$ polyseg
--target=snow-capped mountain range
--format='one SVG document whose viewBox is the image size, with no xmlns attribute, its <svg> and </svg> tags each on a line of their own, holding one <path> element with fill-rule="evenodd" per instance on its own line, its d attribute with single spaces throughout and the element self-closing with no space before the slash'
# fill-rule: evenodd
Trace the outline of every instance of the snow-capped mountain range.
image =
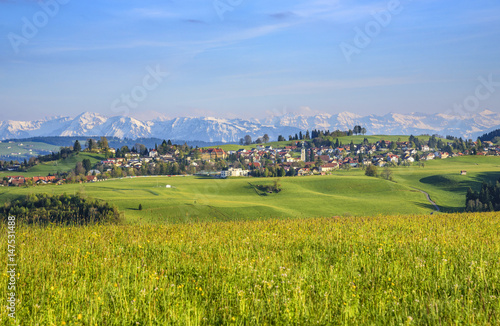
<svg viewBox="0 0 500 326">
<path fill-rule="evenodd" d="M 180 139 L 188 141 L 225 142 L 237 142 L 246 135 L 250 135 L 254 139 L 268 134 L 271 140 L 276 140 L 279 134 L 286 138 L 301 131 L 317 129 L 322 130 L 347 130 L 359 125 L 366 128 L 368 134 L 409 135 L 433 134 L 450 135 L 473 139 L 485 133 L 495 129 L 500 129 L 500 113 L 485 110 L 465 117 L 448 114 L 432 114 L 414 113 L 408 114 L 390 113 L 382 116 L 374 115 L 363 116 L 347 112 L 332 114 L 305 115 L 294 113 L 260 119 L 230 119 L 207 117 L 194 118 L 186 117 L 165 120 L 159 119 L 147 121 L 141 121 L 130 117 L 122 116 L 106 117 L 96 113 L 86 112 L 74 117 L 58 117 L 32 121 L 0 121 L 0 140 L 56 136 L 103 136 L 134 139 L 140 138 Z"/>
</svg>

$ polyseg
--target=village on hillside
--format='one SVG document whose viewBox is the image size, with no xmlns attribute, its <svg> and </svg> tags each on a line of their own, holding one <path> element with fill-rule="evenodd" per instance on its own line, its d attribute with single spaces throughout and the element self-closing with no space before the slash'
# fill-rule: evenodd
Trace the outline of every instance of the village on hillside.
<svg viewBox="0 0 500 326">
<path fill-rule="evenodd" d="M 410 166 L 416 164 L 423 167 L 426 161 L 467 155 L 500 156 L 500 148 L 490 142 L 451 140 L 447 143 L 433 136 L 427 141 L 421 141 L 416 137 L 410 136 L 408 141 L 389 141 L 381 140 L 370 144 L 366 138 L 361 144 L 341 144 L 338 139 L 322 144 L 323 141 L 297 139 L 286 145 L 274 147 L 266 144 L 258 144 L 252 149 L 226 150 L 219 148 L 191 148 L 186 145 L 174 145 L 168 140 L 153 149 L 147 149 L 144 145 L 138 144 L 130 150 L 126 145 L 119 149 L 113 149 L 106 146 L 106 139 L 96 142 L 89 141 L 83 152 L 104 153 L 106 158 L 92 165 L 88 159 L 76 163 L 75 168 L 69 172 L 51 174 L 47 176 L 27 177 L 20 175 L 11 175 L 3 177 L 1 185 L 6 186 L 16 186 L 55 183 L 94 182 L 114 178 L 154 175 L 203 175 L 217 178 L 240 177 L 271 177 L 321 175 L 330 174 L 337 169 L 365 168 L 370 165 L 381 167 Z M 32 159 L 25 163 L 0 161 L 0 169 L 13 172 L 22 170 L 53 158 L 66 158 L 81 152 L 81 145 L 76 142 L 74 148 L 62 148 L 60 153 Z"/>
</svg>

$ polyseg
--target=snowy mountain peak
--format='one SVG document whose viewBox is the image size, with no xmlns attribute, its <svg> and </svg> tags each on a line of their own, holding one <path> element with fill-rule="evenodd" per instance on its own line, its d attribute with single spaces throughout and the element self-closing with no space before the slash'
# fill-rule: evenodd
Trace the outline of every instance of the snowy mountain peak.
<svg viewBox="0 0 500 326">
<path fill-rule="evenodd" d="M 163 139 L 196 140 L 211 142 L 237 142 L 246 135 L 250 135 L 253 140 L 266 134 L 274 141 L 280 135 L 286 137 L 307 130 L 347 130 L 359 125 L 367 129 L 368 134 L 430 134 L 451 135 L 474 139 L 478 136 L 495 129 L 500 129 L 500 114 L 487 109 L 466 117 L 457 116 L 451 113 L 432 114 L 416 113 L 405 114 L 391 113 L 381 116 L 375 115 L 363 116 L 349 112 L 342 112 L 335 115 L 324 113 L 313 115 L 306 115 L 291 113 L 279 116 L 269 116 L 264 119 L 231 119 L 211 117 L 180 117 L 172 119 L 165 118 L 143 121 L 131 117 L 121 116 L 105 117 L 97 113 L 85 112 L 73 118 L 67 117 L 55 117 L 32 121 L 0 121 L 0 139 L 5 139 L 54 136 L 104 136 L 135 139 L 153 137 Z"/>
<path fill-rule="evenodd" d="M 361 118 L 362 116 L 357 114 L 345 111 L 342 112 L 338 114 L 339 118 L 346 119 L 354 119 Z"/>
<path fill-rule="evenodd" d="M 495 115 L 496 113 L 490 110 L 487 109 L 482 111 L 478 114 L 482 116 Z"/>
</svg>

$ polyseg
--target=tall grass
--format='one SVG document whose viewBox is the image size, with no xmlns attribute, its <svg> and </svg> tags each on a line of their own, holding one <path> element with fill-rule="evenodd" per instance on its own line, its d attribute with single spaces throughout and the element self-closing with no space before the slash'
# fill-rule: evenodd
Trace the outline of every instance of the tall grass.
<svg viewBox="0 0 500 326">
<path fill-rule="evenodd" d="M 366 218 L 334 218 L 225 222 L 168 225 L 59 227 L 19 227 L 17 231 L 18 275 L 18 301 L 17 322 L 22 325 L 154 325 L 177 324 L 187 325 L 208 324 L 344 324 L 415 325 L 438 324 L 497 324 L 500 319 L 500 217 L 498 213 L 421 216 L 386 216 Z M 7 231 L 4 225 L 0 230 L 0 262 L 7 262 Z M 2 308 L 0 324 L 14 324 Z"/>
</svg>

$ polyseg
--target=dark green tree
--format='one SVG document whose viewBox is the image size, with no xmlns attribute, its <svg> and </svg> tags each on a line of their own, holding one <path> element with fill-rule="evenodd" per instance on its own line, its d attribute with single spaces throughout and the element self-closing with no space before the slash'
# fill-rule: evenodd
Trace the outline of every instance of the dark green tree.
<svg viewBox="0 0 500 326">
<path fill-rule="evenodd" d="M 92 166 L 90 160 L 88 159 L 84 159 L 82 162 L 83 168 L 85 169 L 85 173 L 88 173 L 91 169 Z"/>
<path fill-rule="evenodd" d="M 73 147 L 74 152 L 79 153 L 81 150 L 81 146 L 78 140 L 76 140 Z"/>
</svg>

